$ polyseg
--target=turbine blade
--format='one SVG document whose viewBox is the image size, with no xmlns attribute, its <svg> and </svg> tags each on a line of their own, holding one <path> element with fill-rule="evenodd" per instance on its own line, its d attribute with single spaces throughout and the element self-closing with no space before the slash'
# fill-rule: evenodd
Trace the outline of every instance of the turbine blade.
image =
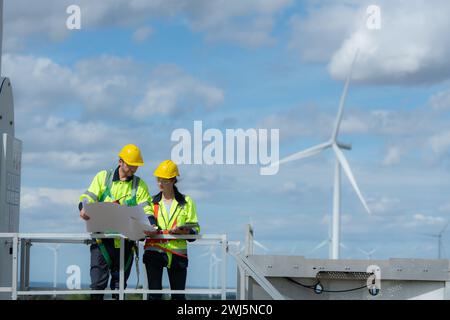
<svg viewBox="0 0 450 320">
<path fill-rule="evenodd" d="M 302 151 L 293 154 L 284 158 L 273 164 L 271 166 L 276 165 L 284 163 L 301 159 L 313 156 L 319 153 L 327 148 L 331 147 L 331 142 L 325 142 L 327 143 L 320 144 Z"/>
<path fill-rule="evenodd" d="M 334 128 L 332 135 L 332 142 L 336 141 L 336 138 L 338 134 L 343 114 L 343 110 L 345 103 L 351 78 L 352 76 L 353 70 L 358 54 L 358 49 L 355 53 L 354 59 L 353 59 L 348 76 L 347 76 L 342 95 L 341 95 L 338 112 Z"/>
<path fill-rule="evenodd" d="M 297 244 L 296 244 L 291 248 L 290 253 L 290 254 L 294 254 L 297 249 Z"/>
<path fill-rule="evenodd" d="M 450 222 L 450 221 L 448 221 L 445 226 L 440 233 L 441 234 L 443 234 L 447 228 Z"/>
<path fill-rule="evenodd" d="M 318 250 L 327 244 L 328 244 L 328 240 L 329 239 L 325 240 L 320 243 L 315 247 L 306 254 L 310 254 Z"/>
<path fill-rule="evenodd" d="M 358 248 L 359 251 L 366 255 L 368 255 L 370 254 L 366 251 L 360 248 Z"/>
<path fill-rule="evenodd" d="M 332 146 L 338 160 L 351 183 L 361 202 L 368 213 L 371 214 L 371 212 L 365 200 L 362 195 L 358 186 L 351 170 L 349 164 L 341 150 L 338 148 L 336 144 L 333 144 Z"/>
<path fill-rule="evenodd" d="M 418 233 L 419 235 L 431 237 L 435 237 L 436 238 L 440 236 L 435 234 L 422 233 Z"/>
<path fill-rule="evenodd" d="M 270 250 L 259 242 L 255 240 L 253 240 L 254 244 L 264 250 L 265 251 L 267 251 Z"/>
<path fill-rule="evenodd" d="M 341 247 L 346 250 L 348 250 L 348 247 L 342 243 L 340 243 L 340 247 Z"/>
</svg>

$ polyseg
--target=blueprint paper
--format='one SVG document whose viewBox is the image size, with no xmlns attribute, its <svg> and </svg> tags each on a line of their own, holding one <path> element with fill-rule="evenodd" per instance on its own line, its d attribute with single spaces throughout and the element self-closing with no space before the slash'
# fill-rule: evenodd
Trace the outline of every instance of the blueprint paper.
<svg viewBox="0 0 450 320">
<path fill-rule="evenodd" d="M 90 203 L 85 206 L 86 214 L 91 218 L 86 221 L 86 228 L 87 232 L 93 233 L 97 232 L 102 233 L 109 233 L 113 232 L 122 234 L 127 237 L 130 236 L 133 238 L 139 237 L 138 239 L 144 238 L 145 236 L 140 236 L 146 228 L 151 228 L 149 221 L 141 206 L 128 207 L 112 203 Z"/>
</svg>

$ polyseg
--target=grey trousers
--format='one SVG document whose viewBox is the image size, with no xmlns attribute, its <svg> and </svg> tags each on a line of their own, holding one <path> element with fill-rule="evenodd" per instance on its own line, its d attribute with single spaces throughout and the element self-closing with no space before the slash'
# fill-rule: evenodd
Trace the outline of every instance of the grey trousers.
<svg viewBox="0 0 450 320">
<path fill-rule="evenodd" d="M 108 284 L 109 277 L 111 276 L 110 287 L 111 290 L 115 290 L 119 289 L 119 261 L 120 249 L 115 249 L 112 241 L 104 241 L 105 240 L 113 240 L 104 238 L 103 242 L 108 251 L 112 261 L 111 269 L 102 254 L 97 243 L 93 243 L 90 248 L 91 260 L 90 269 L 91 285 L 91 289 L 96 290 L 105 290 Z M 126 243 L 125 262 L 129 259 L 129 254 L 133 255 L 130 244 Z M 125 287 L 126 289 L 128 279 L 131 272 L 132 264 L 125 272 Z M 91 300 L 103 300 L 103 294 L 91 294 Z M 115 299 L 116 295 L 114 295 Z"/>
</svg>

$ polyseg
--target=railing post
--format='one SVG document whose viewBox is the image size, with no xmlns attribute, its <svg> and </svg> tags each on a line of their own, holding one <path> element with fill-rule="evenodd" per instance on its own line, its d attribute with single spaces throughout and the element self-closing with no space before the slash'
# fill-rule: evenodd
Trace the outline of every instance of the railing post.
<svg viewBox="0 0 450 320">
<path fill-rule="evenodd" d="M 222 239 L 222 254 L 221 275 L 221 298 L 222 300 L 226 300 L 226 284 L 227 264 L 227 249 L 228 245 L 227 240 L 227 236 L 223 234 Z"/>
<path fill-rule="evenodd" d="M 143 263 L 142 274 L 143 275 L 142 280 L 142 287 L 144 290 L 148 290 L 148 279 L 147 270 L 145 264 Z M 142 251 L 140 250 L 138 251 L 142 252 L 142 259 L 141 261 L 143 262 L 143 255 L 144 257 L 145 251 L 144 246 L 143 244 Z M 148 295 L 147 293 L 143 293 L 143 300 L 148 300 Z M 140 246 L 140 241 L 139 244 Z"/>
<path fill-rule="evenodd" d="M 120 300 L 124 300 L 124 294 L 125 284 L 124 286 L 125 280 L 124 264 L 125 256 L 125 243 L 124 238 L 125 237 L 121 236 L 120 241 L 120 267 L 119 284 L 119 288 L 120 292 L 119 293 L 119 298 Z"/>
<path fill-rule="evenodd" d="M 248 256 L 253 254 L 254 250 L 253 246 L 254 244 L 254 239 L 253 228 L 250 224 L 246 224 L 246 233 L 245 250 L 245 254 L 248 258 Z M 243 271 L 241 283 L 243 286 L 241 289 L 241 300 L 246 300 L 249 298 L 250 278 L 248 274 L 244 269 Z"/>
<path fill-rule="evenodd" d="M 12 274 L 12 300 L 17 300 L 17 294 L 18 274 L 18 235 L 16 232 L 13 237 L 13 246 L 12 251 L 13 249 L 13 254 L 12 269 L 13 267 Z"/>
</svg>

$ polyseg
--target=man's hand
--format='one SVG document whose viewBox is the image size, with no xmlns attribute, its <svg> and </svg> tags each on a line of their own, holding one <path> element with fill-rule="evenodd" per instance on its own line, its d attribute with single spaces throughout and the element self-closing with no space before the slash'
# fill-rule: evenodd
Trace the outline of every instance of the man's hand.
<svg viewBox="0 0 450 320">
<path fill-rule="evenodd" d="M 86 221 L 90 219 L 90 218 L 86 213 L 84 208 L 82 208 L 80 212 L 80 216 L 83 220 L 87 220 Z"/>
</svg>

